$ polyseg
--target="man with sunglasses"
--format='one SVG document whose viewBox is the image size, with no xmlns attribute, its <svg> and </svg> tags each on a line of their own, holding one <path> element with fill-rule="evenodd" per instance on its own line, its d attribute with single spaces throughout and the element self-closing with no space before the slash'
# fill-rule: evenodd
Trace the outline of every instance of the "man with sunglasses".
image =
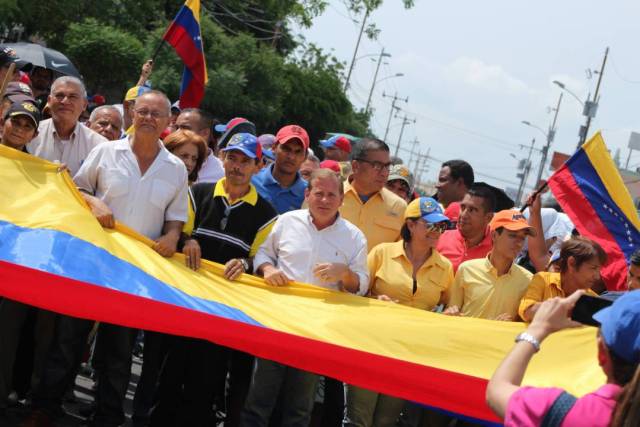
<svg viewBox="0 0 640 427">
<path fill-rule="evenodd" d="M 403 224 L 403 217 L 407 204 L 401 198 L 385 188 L 391 167 L 389 148 L 386 143 L 378 139 L 364 138 L 357 144 L 352 153 L 352 174 L 344 185 L 344 201 L 340 211 L 341 215 L 347 220 L 357 226 L 365 234 L 369 250 L 381 243 L 396 241 L 400 236 L 400 231 Z"/>
<path fill-rule="evenodd" d="M 444 313 L 450 315 L 474 317 L 492 320 L 513 321 L 518 320 L 518 310 L 520 301 L 527 289 L 532 277 L 531 273 L 522 267 L 514 263 L 515 258 L 521 251 L 527 236 L 534 235 L 535 231 L 528 223 L 524 216 L 518 210 L 504 210 L 495 214 L 490 224 L 490 232 L 493 245 L 491 252 L 486 257 L 467 261 L 460 265 L 448 296 L 448 306 Z"/>
<path fill-rule="evenodd" d="M 183 251 L 188 266 L 195 269 L 199 267 L 201 257 L 225 265 L 224 278 L 234 280 L 243 273 L 251 271 L 251 260 L 270 232 L 277 218 L 277 213 L 270 203 L 258 194 L 250 179 L 259 171 L 262 156 L 261 147 L 254 135 L 247 133 L 237 133 L 231 137 L 223 151 L 225 177 L 214 183 L 199 183 L 192 186 L 194 213 L 185 226 L 186 230 L 193 230 L 184 243 Z M 222 347 L 203 340 L 177 337 L 169 352 L 160 382 L 159 401 L 151 416 L 151 426 L 171 426 L 178 425 L 191 426 L 202 425 L 215 401 L 224 403 L 224 396 L 216 396 L 217 380 L 226 378 L 228 365 L 230 373 L 226 425 L 236 425 L 250 385 L 253 357 L 248 354 Z"/>
</svg>

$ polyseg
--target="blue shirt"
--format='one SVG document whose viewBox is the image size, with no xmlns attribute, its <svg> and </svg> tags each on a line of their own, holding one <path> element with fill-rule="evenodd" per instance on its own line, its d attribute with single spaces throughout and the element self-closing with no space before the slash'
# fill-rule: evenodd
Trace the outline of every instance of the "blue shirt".
<svg viewBox="0 0 640 427">
<path fill-rule="evenodd" d="M 300 174 L 298 173 L 295 181 L 290 187 L 284 188 L 276 181 L 272 174 L 273 165 L 263 169 L 257 174 L 253 176 L 252 183 L 256 188 L 260 195 L 271 203 L 278 213 L 281 214 L 294 210 L 300 209 L 304 201 L 304 194 L 307 187 L 307 182 L 301 178 Z"/>
</svg>

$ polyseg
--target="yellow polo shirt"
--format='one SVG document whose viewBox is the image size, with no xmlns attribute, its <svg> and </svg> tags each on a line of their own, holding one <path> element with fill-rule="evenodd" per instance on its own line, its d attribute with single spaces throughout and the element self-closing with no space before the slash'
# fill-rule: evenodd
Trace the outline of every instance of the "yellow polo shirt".
<svg viewBox="0 0 640 427">
<path fill-rule="evenodd" d="M 400 238 L 400 230 L 404 222 L 403 217 L 407 205 L 404 200 L 385 188 L 373 195 L 364 203 L 348 181 L 344 182 L 344 202 L 340 209 L 340 213 L 343 218 L 355 225 L 362 231 L 366 238 L 369 251 L 380 243 L 393 242 Z"/>
<path fill-rule="evenodd" d="M 488 257 L 466 261 L 459 266 L 454 282 L 450 289 L 448 302 L 449 306 L 457 305 L 464 316 L 488 319 L 493 319 L 504 313 L 509 313 L 517 321 L 518 309 L 522 297 L 526 291 L 532 276 L 530 272 L 514 263 L 506 274 L 498 276 L 496 268 L 492 265 Z"/>
<path fill-rule="evenodd" d="M 524 312 L 530 307 L 536 304 L 555 297 L 566 297 L 565 293 L 561 286 L 561 274 L 556 272 L 538 272 L 533 277 L 520 303 L 518 312 L 521 318 L 524 319 Z M 586 291 L 586 293 L 593 296 L 598 296 L 595 292 L 590 289 Z"/>
<path fill-rule="evenodd" d="M 367 260 L 370 280 L 370 294 L 374 297 L 381 295 L 386 295 L 404 305 L 426 310 L 431 310 L 439 303 L 443 295 L 454 279 L 452 263 L 434 249 L 432 254 L 418 270 L 416 274 L 417 291 L 413 295 L 413 266 L 407 257 L 403 246 L 404 242 L 401 240 L 397 242 L 379 244 L 369 252 Z"/>
</svg>

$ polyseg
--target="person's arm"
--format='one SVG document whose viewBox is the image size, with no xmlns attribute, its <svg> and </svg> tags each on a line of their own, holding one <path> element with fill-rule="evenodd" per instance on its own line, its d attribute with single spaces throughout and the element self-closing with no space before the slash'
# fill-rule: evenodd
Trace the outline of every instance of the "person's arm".
<svg viewBox="0 0 640 427">
<path fill-rule="evenodd" d="M 544 279 L 541 274 L 535 274 L 532 279 L 525 293 L 520 302 L 518 313 L 520 317 L 526 322 L 531 322 L 544 297 L 544 291 L 546 284 Z"/>
<path fill-rule="evenodd" d="M 96 218 L 102 227 L 109 228 L 115 228 L 115 220 L 113 216 L 113 213 L 106 203 L 94 196 L 87 193 L 83 190 L 81 190 L 80 193 L 83 198 L 87 203 L 90 208 L 92 213 Z"/>
<path fill-rule="evenodd" d="M 183 221 L 165 221 L 163 228 L 163 235 L 156 240 L 153 248 L 156 252 L 165 257 L 171 257 L 176 252 L 179 239 L 180 239 L 181 234 L 184 223 Z"/>
<path fill-rule="evenodd" d="M 519 389 L 527 367 L 537 349 L 531 342 L 521 341 L 516 343 L 511 351 L 505 358 L 494 373 L 488 384 L 486 392 L 486 399 L 489 406 L 499 417 L 504 418 L 510 398 Z M 539 308 L 532 322 L 526 330 L 527 333 L 540 343 L 549 335 L 554 332 L 566 328 L 580 325 L 572 321 L 569 316 L 577 300 L 585 292 L 579 291 L 566 298 L 553 298 L 546 301 Z"/>
<path fill-rule="evenodd" d="M 106 203 L 94 196 L 98 185 L 98 176 L 100 172 L 99 164 L 100 160 L 101 148 L 92 149 L 76 174 L 73 178 L 75 184 L 79 190 L 81 195 L 102 227 L 111 228 L 115 228 L 115 221 L 113 213 Z"/>
<path fill-rule="evenodd" d="M 138 82 L 137 81 L 136 86 L 143 86 L 147 81 L 153 69 L 153 61 L 154 60 L 150 59 L 143 64 Z"/>
<path fill-rule="evenodd" d="M 464 289 L 463 285 L 464 281 L 464 272 L 465 268 L 462 264 L 456 273 L 454 281 L 449 290 L 445 294 L 445 299 L 447 303 L 447 307 L 442 314 L 458 316 L 462 315 L 461 313 L 461 309 L 464 302 Z"/>
<path fill-rule="evenodd" d="M 281 235 L 285 218 L 276 216 L 273 220 L 269 221 L 261 230 L 268 230 L 268 232 L 260 236 L 256 235 L 250 254 L 253 258 L 254 274 L 263 275 L 268 285 L 277 286 L 283 286 L 289 283 L 289 279 L 283 274 L 272 277 L 269 267 L 270 265 L 274 270 L 277 263 Z M 252 253 L 255 247 L 255 254 Z"/>
<path fill-rule="evenodd" d="M 550 259 L 545 240 L 542 222 L 541 207 L 541 197 L 539 193 L 536 197 L 530 196 L 528 200 L 529 206 L 529 224 L 534 228 L 536 236 L 528 236 L 528 249 L 529 259 L 531 263 L 535 268 L 536 272 L 545 271 Z"/>
</svg>

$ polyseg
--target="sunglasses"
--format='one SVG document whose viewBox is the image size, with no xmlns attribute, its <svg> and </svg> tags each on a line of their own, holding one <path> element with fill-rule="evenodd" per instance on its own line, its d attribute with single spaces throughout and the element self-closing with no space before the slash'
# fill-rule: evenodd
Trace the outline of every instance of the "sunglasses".
<svg viewBox="0 0 640 427">
<path fill-rule="evenodd" d="M 226 228 L 228 222 L 230 211 L 231 213 L 231 207 L 227 206 L 224 211 L 224 215 L 220 222 L 220 230 L 224 231 Z"/>
<path fill-rule="evenodd" d="M 448 230 L 449 226 L 446 222 L 432 223 L 426 223 L 425 221 L 426 228 L 429 233 L 433 232 L 437 232 L 441 234 Z"/>
</svg>

